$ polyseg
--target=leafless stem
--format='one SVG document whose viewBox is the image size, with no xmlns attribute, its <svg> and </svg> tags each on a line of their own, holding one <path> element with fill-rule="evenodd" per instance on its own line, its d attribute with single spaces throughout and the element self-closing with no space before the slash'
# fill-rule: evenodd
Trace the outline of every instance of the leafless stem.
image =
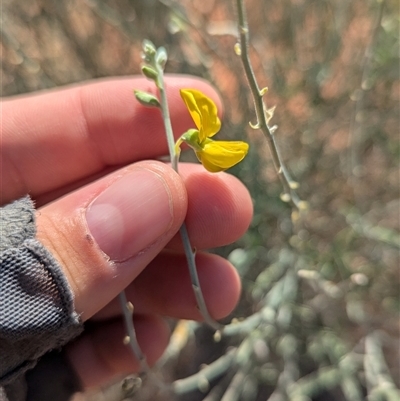
<svg viewBox="0 0 400 401">
<path fill-rule="evenodd" d="M 257 121 L 255 125 L 250 124 L 252 128 L 261 130 L 266 138 L 269 146 L 275 168 L 283 187 L 282 201 L 290 202 L 293 207 L 297 209 L 305 209 L 305 202 L 302 202 L 295 190 L 298 186 L 297 182 L 292 180 L 281 158 L 277 144 L 274 137 L 274 127 L 270 127 L 268 123 L 270 116 L 268 116 L 268 111 L 263 100 L 263 96 L 267 90 L 260 90 L 251 64 L 248 52 L 249 46 L 249 32 L 245 8 L 243 0 L 236 0 L 238 15 L 238 23 L 240 47 L 237 48 L 237 54 L 240 55 L 248 82 L 253 98 L 256 113 Z"/>
<path fill-rule="evenodd" d="M 360 149 L 363 139 L 362 133 L 364 124 L 362 113 L 364 106 L 365 94 L 370 88 L 368 81 L 371 69 L 371 59 L 374 53 L 373 51 L 376 45 L 378 34 L 380 30 L 385 6 L 385 0 L 382 0 L 379 7 L 374 26 L 371 35 L 370 41 L 365 50 L 361 66 L 362 72 L 360 86 L 354 93 L 353 98 L 355 102 L 349 133 L 347 163 L 348 176 L 353 188 L 355 201 L 359 204 L 361 203 L 357 194 L 357 185 L 360 177 L 360 173 L 359 169 L 360 165 L 360 159 L 359 157 Z"/>
<path fill-rule="evenodd" d="M 123 313 L 126 328 L 127 332 L 127 336 L 124 339 L 124 344 L 129 345 L 133 354 L 139 362 L 141 372 L 145 373 L 147 378 L 156 385 L 159 389 L 165 389 L 169 388 L 163 382 L 158 379 L 152 371 L 147 362 L 146 358 L 141 349 L 138 343 L 136 333 L 132 319 L 134 308 L 132 303 L 128 302 L 125 291 L 121 291 L 118 296 L 119 298 L 121 309 Z"/>
</svg>

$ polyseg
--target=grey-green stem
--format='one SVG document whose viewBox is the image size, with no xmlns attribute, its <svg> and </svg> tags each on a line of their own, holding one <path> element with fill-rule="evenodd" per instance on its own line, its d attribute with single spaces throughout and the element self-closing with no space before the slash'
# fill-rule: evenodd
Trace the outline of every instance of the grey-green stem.
<svg viewBox="0 0 400 401">
<path fill-rule="evenodd" d="M 212 318 L 207 308 L 201 288 L 195 259 L 195 253 L 191 244 L 186 225 L 184 222 L 180 229 L 180 233 L 188 264 L 192 285 L 199 310 L 205 321 L 209 326 L 216 330 L 222 330 L 223 326 Z M 158 78 L 156 82 L 160 93 L 160 100 L 161 110 L 163 118 L 171 161 L 173 169 L 178 173 L 178 162 L 179 156 L 175 150 L 175 143 L 169 111 L 163 76 L 163 71 L 160 65 L 156 65 Z"/>
<path fill-rule="evenodd" d="M 140 366 L 141 372 L 145 373 L 147 378 L 154 384 L 159 388 L 165 390 L 169 388 L 166 385 L 154 375 L 147 362 L 146 358 L 141 349 L 138 343 L 136 333 L 134 326 L 132 317 L 133 313 L 133 305 L 127 300 L 125 291 L 121 291 L 118 296 L 121 308 L 123 314 L 128 337 L 126 342 L 124 341 L 125 344 L 130 346 L 132 352 L 134 356 L 138 359 Z"/>
<path fill-rule="evenodd" d="M 257 123 L 251 127 L 260 129 L 263 133 L 267 140 L 275 168 L 284 190 L 283 199 L 290 202 L 295 209 L 303 209 L 304 202 L 302 202 L 293 188 L 297 183 L 292 181 L 282 160 L 273 133 L 274 129 L 269 127 L 267 112 L 263 99 L 265 92 L 260 90 L 251 64 L 248 52 L 249 44 L 249 32 L 245 8 L 244 5 L 244 0 L 236 0 L 238 15 L 238 25 L 240 45 L 240 55 L 245 72 L 246 77 L 252 94 L 257 118 Z"/>
</svg>

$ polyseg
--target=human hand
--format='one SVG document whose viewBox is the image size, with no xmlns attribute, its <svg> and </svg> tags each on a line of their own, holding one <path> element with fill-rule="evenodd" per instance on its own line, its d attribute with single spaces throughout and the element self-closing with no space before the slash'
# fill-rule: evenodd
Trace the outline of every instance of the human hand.
<svg viewBox="0 0 400 401">
<path fill-rule="evenodd" d="M 92 320 L 91 328 L 66 347 L 66 354 L 85 387 L 96 386 L 119 374 L 129 373 L 138 369 L 138 364 L 122 342 L 125 331 L 116 297 L 124 288 L 135 307 L 134 321 L 139 343 L 150 364 L 160 356 L 168 343 L 169 335 L 163 316 L 201 320 L 192 290 L 185 257 L 177 232 L 185 218 L 192 244 L 198 251 L 196 258 L 200 280 L 209 311 L 216 320 L 232 312 L 239 298 L 240 282 L 235 270 L 226 259 L 200 251 L 233 242 L 247 230 L 252 214 L 251 199 L 246 189 L 236 178 L 225 173 L 210 174 L 200 165 L 180 163 L 180 177 L 166 164 L 152 160 L 168 153 L 160 110 L 143 107 L 134 98 L 132 89 L 155 92 L 152 83 L 142 78 L 105 80 L 32 96 L 18 97 L 4 102 L 1 141 L 2 205 L 29 193 L 39 208 L 37 214 L 37 237 L 59 261 L 74 295 L 76 309 L 83 321 Z M 216 93 L 203 81 L 187 77 L 166 77 L 173 130 L 178 137 L 194 124 L 179 96 L 179 88 L 197 88 L 219 103 Z"/>
</svg>

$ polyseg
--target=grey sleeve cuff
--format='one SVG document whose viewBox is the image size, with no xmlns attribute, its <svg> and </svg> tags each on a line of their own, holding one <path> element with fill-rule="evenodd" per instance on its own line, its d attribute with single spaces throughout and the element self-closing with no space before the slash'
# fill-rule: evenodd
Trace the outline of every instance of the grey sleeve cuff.
<svg viewBox="0 0 400 401">
<path fill-rule="evenodd" d="M 0 387 L 18 380 L 29 369 L 34 367 L 40 357 L 49 351 L 59 348 L 81 333 L 83 329 L 79 316 L 73 309 L 73 296 L 61 268 L 58 263 L 52 256 L 35 238 L 36 233 L 33 204 L 29 197 L 26 197 L 0 208 L 0 360 Z"/>
</svg>

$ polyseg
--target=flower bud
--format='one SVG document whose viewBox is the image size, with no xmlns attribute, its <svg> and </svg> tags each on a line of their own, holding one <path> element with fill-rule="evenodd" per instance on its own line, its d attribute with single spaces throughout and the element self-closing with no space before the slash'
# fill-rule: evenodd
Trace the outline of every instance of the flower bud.
<svg viewBox="0 0 400 401">
<path fill-rule="evenodd" d="M 153 95 L 144 91 L 134 90 L 134 93 L 136 98 L 142 105 L 152 107 L 160 107 L 160 104 L 158 99 Z"/>
<path fill-rule="evenodd" d="M 145 65 L 141 68 L 143 75 L 152 80 L 157 80 L 158 76 L 157 72 L 152 68 L 148 66 Z"/>
<path fill-rule="evenodd" d="M 163 47 L 161 47 L 157 49 L 156 57 L 156 61 L 158 65 L 162 68 L 164 68 L 165 65 L 168 58 L 166 49 Z"/>
<path fill-rule="evenodd" d="M 143 50 L 144 53 L 149 56 L 154 56 L 156 53 L 156 48 L 152 42 L 146 39 L 143 42 L 142 46 Z"/>
</svg>

